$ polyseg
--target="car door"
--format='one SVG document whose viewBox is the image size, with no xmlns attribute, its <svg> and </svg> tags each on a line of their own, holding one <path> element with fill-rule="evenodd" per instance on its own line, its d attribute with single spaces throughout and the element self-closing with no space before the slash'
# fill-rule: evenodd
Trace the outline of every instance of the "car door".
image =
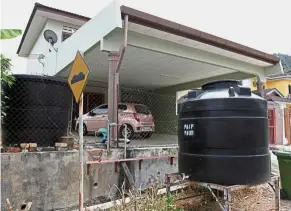
<svg viewBox="0 0 291 211">
<path fill-rule="evenodd" d="M 106 104 L 104 105 L 102 105 L 92 110 L 91 114 L 91 118 L 88 118 L 86 125 L 88 125 L 87 128 L 88 131 L 97 131 L 101 128 L 107 128 L 108 116 L 108 105 Z"/>
</svg>

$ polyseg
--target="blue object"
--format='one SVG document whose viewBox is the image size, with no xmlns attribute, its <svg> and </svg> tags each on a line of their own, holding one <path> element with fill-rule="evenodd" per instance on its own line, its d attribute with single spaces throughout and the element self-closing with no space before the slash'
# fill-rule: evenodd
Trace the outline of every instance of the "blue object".
<svg viewBox="0 0 291 211">
<path fill-rule="evenodd" d="M 101 143 L 106 143 L 107 139 L 107 136 L 102 136 Z"/>
<path fill-rule="evenodd" d="M 107 140 L 107 136 L 108 132 L 106 128 L 100 128 L 97 133 L 99 135 L 101 135 L 102 139 L 100 141 L 101 143 L 105 143 Z"/>
</svg>

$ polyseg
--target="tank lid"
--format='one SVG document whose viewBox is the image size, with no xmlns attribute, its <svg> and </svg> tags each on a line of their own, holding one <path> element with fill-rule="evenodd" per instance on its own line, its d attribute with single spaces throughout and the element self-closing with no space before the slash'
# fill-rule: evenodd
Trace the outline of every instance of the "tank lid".
<svg viewBox="0 0 291 211">
<path fill-rule="evenodd" d="M 67 82 L 64 78 L 60 77 L 52 76 L 36 75 L 24 74 L 14 74 L 13 76 L 17 79 L 33 80 L 38 81 L 54 82 L 56 83 L 61 82 L 59 83 L 67 84 Z"/>
<path fill-rule="evenodd" d="M 202 90 L 219 89 L 223 88 L 238 87 L 241 83 L 240 81 L 236 80 L 218 80 L 220 81 L 215 81 L 209 82 L 203 85 L 202 86 Z"/>
</svg>

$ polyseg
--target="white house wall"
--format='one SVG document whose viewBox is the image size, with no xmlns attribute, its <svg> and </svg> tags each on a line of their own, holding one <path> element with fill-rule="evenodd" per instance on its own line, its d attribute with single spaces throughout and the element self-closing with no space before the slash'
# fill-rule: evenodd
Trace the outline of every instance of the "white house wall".
<svg viewBox="0 0 291 211">
<path fill-rule="evenodd" d="M 48 19 L 42 30 L 39 35 L 28 57 L 27 64 L 27 73 L 30 74 L 36 74 L 40 75 L 45 74 L 44 72 L 44 68 L 41 63 L 37 60 L 37 55 L 44 54 L 42 55 L 48 56 L 49 54 L 49 50 L 54 51 L 53 49 L 48 42 L 44 39 L 44 35 L 43 35 L 45 30 L 49 29 L 55 32 L 58 38 L 57 42 L 54 45 L 55 48 L 57 48 L 61 45 L 62 41 L 62 35 L 63 27 L 64 25 L 69 26 L 76 28 L 80 27 L 76 26 L 66 23 L 50 19 Z"/>
<path fill-rule="evenodd" d="M 46 49 L 48 49 L 48 43 L 44 40 L 43 33 L 47 28 L 48 23 L 46 22 L 35 43 L 30 53 L 29 54 L 27 61 L 27 74 L 34 74 L 38 75 L 43 73 L 43 67 L 40 62 L 36 59 L 38 54 L 46 54 Z M 47 51 L 48 53 L 48 50 Z"/>
<path fill-rule="evenodd" d="M 58 51 L 56 52 L 53 51 L 47 55 L 45 68 L 44 69 L 44 73 L 48 75 L 54 75 L 63 69 L 71 63 L 72 63 L 78 50 L 86 54 L 88 50 L 102 40 L 104 36 L 108 34 L 117 27 L 122 28 L 122 22 L 120 9 L 120 5 L 115 1 L 113 1 L 104 9 L 93 18 L 82 26 L 79 30 L 75 32 L 73 36 L 70 37 L 58 47 Z"/>
</svg>

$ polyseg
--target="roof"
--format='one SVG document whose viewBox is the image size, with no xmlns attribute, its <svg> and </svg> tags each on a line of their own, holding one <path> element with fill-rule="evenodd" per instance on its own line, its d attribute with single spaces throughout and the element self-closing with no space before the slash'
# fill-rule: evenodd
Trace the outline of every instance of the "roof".
<svg viewBox="0 0 291 211">
<path fill-rule="evenodd" d="M 219 37 L 200 31 L 196 29 L 155 16 L 135 9 L 124 6 L 121 6 L 121 14 L 123 18 L 127 14 L 130 22 L 153 28 L 159 30 L 177 35 L 183 37 L 207 44 L 226 50 L 232 52 L 252 58 L 272 64 L 277 64 L 280 60 L 280 58 L 254 49 Z M 17 53 L 18 55 L 21 49 L 27 33 L 31 25 L 33 19 L 37 10 L 40 10 L 72 18 L 78 19 L 82 21 L 89 21 L 91 18 L 80 15 L 66 11 L 50 7 L 37 3 L 35 5 L 22 37 Z"/>
<path fill-rule="evenodd" d="M 273 75 L 269 77 L 267 77 L 268 80 L 272 80 L 285 79 L 291 79 L 291 72 L 286 72 L 288 73 L 284 73 Z"/>
<path fill-rule="evenodd" d="M 269 95 L 272 93 L 274 93 L 278 96 L 284 97 L 283 96 L 280 92 L 280 91 L 275 88 L 267 88 L 269 89 L 265 89 L 264 88 L 263 93 L 264 96 Z M 255 94 L 260 95 L 260 92 L 256 90 L 252 92 Z"/>
<path fill-rule="evenodd" d="M 270 89 L 265 89 L 263 90 L 263 94 L 264 98 L 268 101 L 272 101 L 283 102 L 291 103 L 291 98 L 289 97 L 284 97 L 280 91 L 278 89 L 274 88 L 268 88 Z M 257 91 L 253 91 L 253 93 L 259 96 L 261 96 L 261 93 L 260 92 L 256 90 Z M 273 96 L 272 94 L 273 92 Z"/>
</svg>

